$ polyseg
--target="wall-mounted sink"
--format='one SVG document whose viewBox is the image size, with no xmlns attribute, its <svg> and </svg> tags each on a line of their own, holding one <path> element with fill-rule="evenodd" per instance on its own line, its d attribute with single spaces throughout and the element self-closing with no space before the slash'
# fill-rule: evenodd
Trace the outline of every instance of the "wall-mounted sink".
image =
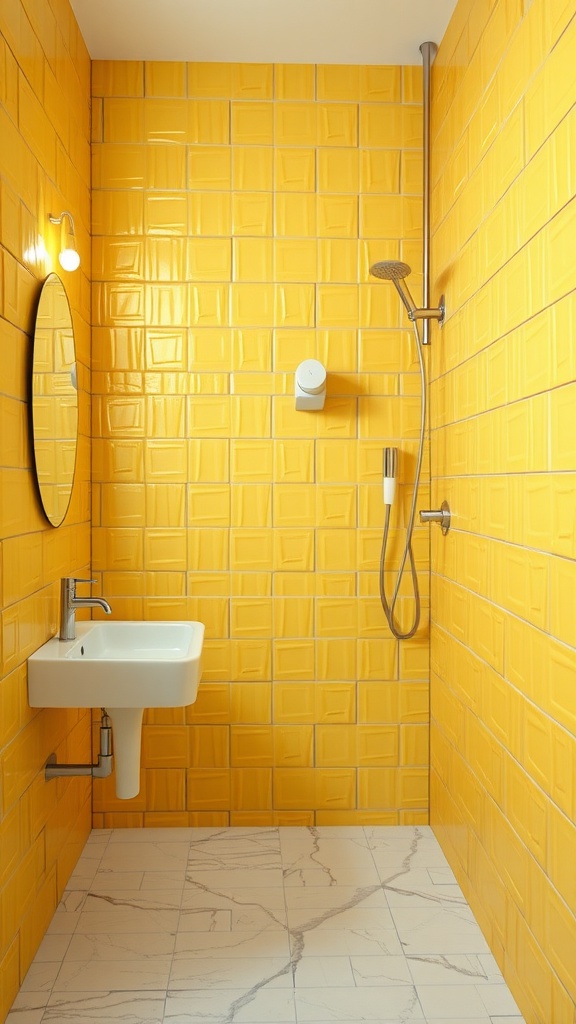
<svg viewBox="0 0 576 1024">
<path fill-rule="evenodd" d="M 185 707 L 195 701 L 201 674 L 201 657 L 205 625 L 199 622 L 94 621 L 76 624 L 76 640 L 64 642 L 54 636 L 28 659 L 28 690 L 30 707 L 105 707 L 112 721 L 117 795 L 123 798 L 134 797 L 139 790 L 141 726 L 144 707 Z"/>
</svg>

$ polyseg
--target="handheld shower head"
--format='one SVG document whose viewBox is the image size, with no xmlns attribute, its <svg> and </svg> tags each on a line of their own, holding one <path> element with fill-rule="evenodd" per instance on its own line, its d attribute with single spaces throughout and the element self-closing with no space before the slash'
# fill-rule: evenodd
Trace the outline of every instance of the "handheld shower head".
<svg viewBox="0 0 576 1024">
<path fill-rule="evenodd" d="M 411 320 L 417 308 L 413 300 L 407 285 L 404 280 L 411 272 L 410 266 L 403 262 L 391 260 L 376 262 L 370 269 L 370 274 L 379 279 L 388 280 L 392 282 L 396 288 Z"/>
</svg>

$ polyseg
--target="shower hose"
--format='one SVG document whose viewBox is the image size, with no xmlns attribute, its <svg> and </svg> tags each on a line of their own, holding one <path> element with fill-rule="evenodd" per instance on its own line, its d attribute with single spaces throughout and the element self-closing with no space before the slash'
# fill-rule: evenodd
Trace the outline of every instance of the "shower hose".
<svg viewBox="0 0 576 1024">
<path fill-rule="evenodd" d="M 385 565 L 390 525 L 391 505 L 386 505 L 385 518 L 379 570 L 379 585 L 381 604 L 390 629 L 394 637 L 402 640 L 412 638 L 418 629 L 420 617 L 420 597 L 415 562 L 412 547 L 412 536 L 416 510 L 416 505 L 423 455 L 426 414 L 426 381 L 422 347 L 417 322 L 413 320 L 413 325 L 419 362 L 421 379 L 421 410 L 419 444 L 413 491 L 404 549 L 391 599 L 388 601 L 385 591 Z M 395 619 L 395 609 L 407 560 L 409 560 L 414 598 L 414 615 L 412 625 L 406 632 L 402 632 Z"/>
</svg>

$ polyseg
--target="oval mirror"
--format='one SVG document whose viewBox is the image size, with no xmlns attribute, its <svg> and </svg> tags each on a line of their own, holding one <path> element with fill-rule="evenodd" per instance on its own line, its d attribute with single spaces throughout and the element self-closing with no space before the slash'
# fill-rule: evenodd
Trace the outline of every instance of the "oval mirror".
<svg viewBox="0 0 576 1024">
<path fill-rule="evenodd" d="M 78 421 L 78 401 L 74 334 L 70 307 L 63 283 L 57 275 L 52 273 L 46 279 L 42 287 L 38 307 L 34 334 L 32 380 L 32 419 L 34 455 L 37 481 L 45 514 L 53 526 L 60 526 L 70 505 L 76 458 Z"/>
</svg>

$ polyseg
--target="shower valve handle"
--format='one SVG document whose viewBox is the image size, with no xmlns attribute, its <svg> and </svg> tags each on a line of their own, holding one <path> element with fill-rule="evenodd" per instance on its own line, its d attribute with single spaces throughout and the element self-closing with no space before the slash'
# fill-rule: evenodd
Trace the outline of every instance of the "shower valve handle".
<svg viewBox="0 0 576 1024">
<path fill-rule="evenodd" d="M 451 522 L 451 514 L 449 506 L 447 502 L 443 501 L 440 509 L 430 510 L 420 510 L 419 513 L 421 523 L 430 523 L 437 522 L 441 527 L 443 535 L 447 534 L 450 528 Z"/>
</svg>

